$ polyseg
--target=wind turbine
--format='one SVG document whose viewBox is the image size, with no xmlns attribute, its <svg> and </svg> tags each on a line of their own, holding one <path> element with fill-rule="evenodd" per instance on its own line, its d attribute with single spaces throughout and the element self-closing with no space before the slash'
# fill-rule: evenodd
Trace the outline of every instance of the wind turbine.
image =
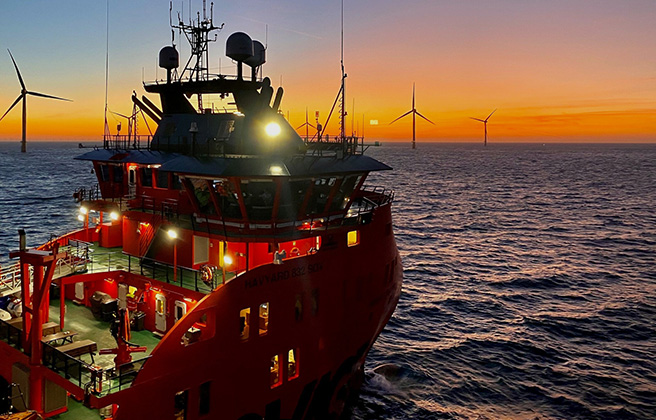
<svg viewBox="0 0 656 420">
<path fill-rule="evenodd" d="M 21 87 L 21 92 L 19 96 L 0 119 L 0 121 L 9 113 L 18 102 L 22 100 L 22 131 L 21 152 L 26 153 L 26 117 L 27 119 L 26 101 L 27 95 L 31 95 L 39 97 L 47 98 L 71 102 L 71 100 L 41 93 L 28 91 L 23 80 L 18 67 L 10 51 L 8 51 L 16 71 Z"/>
<path fill-rule="evenodd" d="M 491 113 L 483 120 L 478 118 L 470 117 L 471 119 L 482 122 L 484 123 L 485 131 L 485 135 L 484 146 L 488 145 L 487 144 L 487 123 L 489 119 L 494 113 L 497 109 L 496 109 Z"/>
<path fill-rule="evenodd" d="M 434 123 L 425 117 L 416 110 L 415 105 L 415 83 L 413 83 L 412 109 L 394 120 L 390 124 L 390 125 L 408 115 L 412 113 L 413 119 L 413 132 L 412 149 L 416 149 L 416 114 L 422 118 L 432 124 L 435 125 Z"/>
<path fill-rule="evenodd" d="M 317 128 L 313 125 L 309 123 L 308 116 L 308 110 L 306 106 L 306 122 L 295 129 L 298 130 L 303 127 L 306 127 L 306 142 L 308 141 L 309 133 L 309 126 L 315 129 Z"/>
</svg>

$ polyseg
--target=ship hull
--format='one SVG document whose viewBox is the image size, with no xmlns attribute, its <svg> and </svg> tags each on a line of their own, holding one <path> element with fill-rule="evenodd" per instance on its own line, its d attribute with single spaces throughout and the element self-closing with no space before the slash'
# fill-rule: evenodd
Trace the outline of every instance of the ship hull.
<svg viewBox="0 0 656 420">
<path fill-rule="evenodd" d="M 346 247 L 346 230 L 322 236 L 322 249 L 316 254 L 254 269 L 210 293 L 166 335 L 139 374 L 131 388 L 111 396 L 112 403 L 119 405 L 115 419 L 170 418 L 175 410 L 176 395 L 185 394 L 184 418 L 191 419 L 204 417 L 198 402 L 201 397 L 200 385 L 210 383 L 209 418 L 236 419 L 308 419 L 339 418 L 358 391 L 363 379 L 364 363 L 368 352 L 394 311 L 400 294 L 402 278 L 400 259 L 391 230 L 390 205 L 377 208 L 370 224 L 358 226 L 361 239 L 357 246 Z M 238 313 L 244 308 L 255 308 L 266 302 L 270 311 L 267 332 L 253 331 L 245 341 L 239 338 Z M 189 346 L 180 345 L 184 333 L 200 318 L 208 315 L 216 321 L 214 336 Z M 279 383 L 274 384 L 270 373 L 272 358 L 278 355 L 282 361 L 290 350 L 295 350 L 295 378 L 284 368 Z M 97 402 L 101 406 L 109 400 Z"/>
</svg>

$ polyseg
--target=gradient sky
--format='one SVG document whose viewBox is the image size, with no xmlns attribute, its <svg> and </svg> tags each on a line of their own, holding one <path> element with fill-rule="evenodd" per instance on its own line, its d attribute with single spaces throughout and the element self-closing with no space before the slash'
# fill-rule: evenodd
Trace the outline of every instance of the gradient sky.
<svg viewBox="0 0 656 420">
<path fill-rule="evenodd" d="M 458 0 L 345 0 L 345 56 L 348 112 L 355 115 L 355 125 L 349 118 L 347 127 L 361 132 L 364 119 L 367 139 L 409 140 L 412 124 L 410 116 L 390 126 L 389 122 L 410 109 L 413 81 L 417 87 L 417 110 L 435 122 L 436 126 L 418 120 L 418 138 L 422 141 L 482 141 L 483 126 L 469 117 L 483 118 L 498 107 L 489 124 L 489 141 L 604 141 L 656 142 L 656 0 Z M 6 48 L 11 49 L 29 90 L 74 99 L 73 104 L 32 97 L 28 99 L 28 139 L 98 140 L 102 137 L 105 84 L 106 2 L 102 0 L 2 0 L 0 34 L 0 116 L 19 95 L 19 85 Z M 240 30 L 263 42 L 268 41 L 267 60 L 264 69 L 276 88 L 282 82 L 285 92 L 281 108 L 295 127 L 304 123 L 306 106 L 313 121 L 316 109 L 324 122 L 340 86 L 340 1 L 243 0 L 215 2 L 214 20 L 225 25 L 210 49 L 212 71 L 235 74 L 235 65 L 223 55 L 226 37 Z M 142 81 L 166 76 L 156 65 L 158 50 L 171 42 L 168 0 L 109 0 L 109 108 L 127 115 L 131 110 L 131 91 L 143 94 Z M 21 112 L 18 105 L 0 124 L 0 140 L 19 140 Z M 183 63 L 188 56 L 188 47 L 176 35 Z M 184 17 L 189 18 L 189 0 L 184 0 Z M 192 0 L 193 9 L 200 9 L 202 0 Z M 174 2 L 174 10 L 183 8 L 180 0 Z M 108 117 L 113 131 L 118 120 Z M 217 97 L 214 106 L 224 106 Z M 329 132 L 337 133 L 335 123 Z"/>
</svg>

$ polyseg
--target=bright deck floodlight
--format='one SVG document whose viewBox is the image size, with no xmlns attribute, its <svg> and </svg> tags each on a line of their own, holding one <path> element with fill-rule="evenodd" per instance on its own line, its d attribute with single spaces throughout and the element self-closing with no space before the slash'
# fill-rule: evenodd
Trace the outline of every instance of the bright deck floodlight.
<svg viewBox="0 0 656 420">
<path fill-rule="evenodd" d="M 175 230 L 171 229 L 170 228 L 167 232 L 168 235 L 170 239 L 176 239 L 177 237 L 177 232 Z"/>
<path fill-rule="evenodd" d="M 265 128 L 266 133 L 271 137 L 275 137 L 279 135 L 281 131 L 281 129 L 280 125 L 274 122 L 270 122 L 272 123 L 267 124 Z"/>
</svg>

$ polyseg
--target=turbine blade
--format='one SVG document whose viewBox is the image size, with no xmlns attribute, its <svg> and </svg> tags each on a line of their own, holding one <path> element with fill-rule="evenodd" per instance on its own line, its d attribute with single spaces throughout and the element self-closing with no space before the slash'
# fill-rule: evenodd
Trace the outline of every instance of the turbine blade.
<svg viewBox="0 0 656 420">
<path fill-rule="evenodd" d="M 14 66 L 19 80 L 21 86 L 23 90 L 26 90 L 26 88 L 23 80 L 18 67 L 9 49 L 8 50 L 8 51 Z"/>
<path fill-rule="evenodd" d="M 23 97 L 23 95 L 21 94 L 8 109 L 3 115 L 4 116 L 0 117 L 0 122 L 13 108 Z"/>
<path fill-rule="evenodd" d="M 127 116 L 113 111 L 110 111 L 111 113 L 124 118 L 129 119 L 131 118 Z"/>
<path fill-rule="evenodd" d="M 418 116 L 419 116 L 430 123 L 434 125 L 436 124 L 430 120 L 422 115 L 422 114 L 417 111 L 415 111 Z"/>
<path fill-rule="evenodd" d="M 64 98 L 53 96 L 36 92 L 31 92 L 29 91 L 25 93 L 32 95 L 40 97 L 53 99 L 65 101 L 72 102 L 72 100 Z"/>
<path fill-rule="evenodd" d="M 303 124 L 296 128 L 296 130 L 297 130 L 305 126 L 306 126 L 307 123 L 303 123 Z"/>
<path fill-rule="evenodd" d="M 495 109 L 495 110 L 491 112 L 485 120 L 486 123 L 495 111 L 496 112 L 497 109 Z"/>
<path fill-rule="evenodd" d="M 410 114 L 414 111 L 414 109 L 405 113 L 388 124 L 390 125 L 404 117 Z"/>
<path fill-rule="evenodd" d="M 485 123 L 486 121 L 483 120 L 478 118 L 470 117 L 471 119 Z"/>
</svg>

